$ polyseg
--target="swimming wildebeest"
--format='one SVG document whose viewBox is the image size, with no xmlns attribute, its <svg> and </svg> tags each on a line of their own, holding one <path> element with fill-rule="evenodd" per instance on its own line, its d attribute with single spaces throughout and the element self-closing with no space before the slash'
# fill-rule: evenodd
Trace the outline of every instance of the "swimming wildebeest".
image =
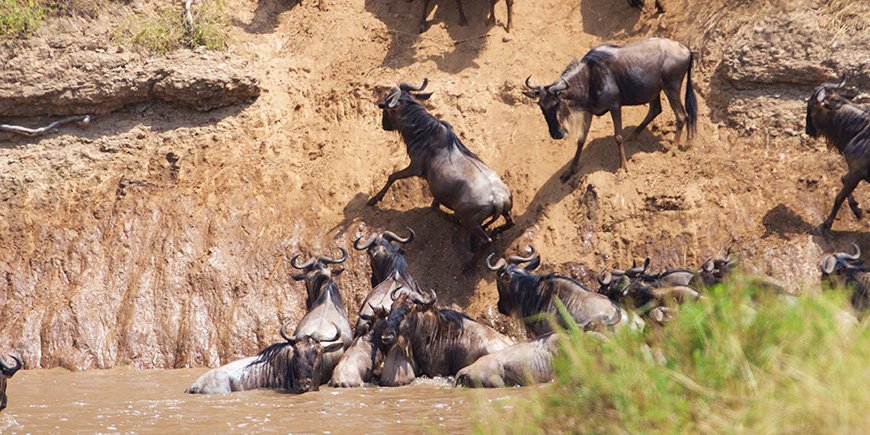
<svg viewBox="0 0 870 435">
<path fill-rule="evenodd" d="M 605 296 L 591 291 L 573 279 L 555 274 L 539 275 L 532 273 L 540 264 L 540 257 L 530 245 L 531 254 L 527 257 L 511 256 L 506 259 L 500 258 L 493 264 L 494 253 L 489 255 L 486 260 L 488 268 L 497 273 L 497 286 L 499 295 L 498 306 L 499 312 L 505 315 L 517 317 L 524 320 L 527 331 L 536 336 L 553 331 L 554 324 L 567 325 L 557 308 L 557 300 L 562 303 L 580 328 L 590 330 L 613 327 L 629 320 L 626 314 L 612 301 Z M 529 263 L 524 267 L 520 267 L 524 263 Z"/>
<path fill-rule="evenodd" d="M 336 387 L 349 388 L 362 386 L 367 383 L 375 383 L 380 376 L 381 368 L 387 349 L 380 339 L 386 323 L 387 310 L 377 307 L 373 309 L 374 314 L 370 316 L 361 313 L 360 317 L 366 321 L 364 329 L 356 331 L 356 335 L 351 345 L 347 348 L 333 371 L 329 386 Z"/>
<path fill-rule="evenodd" d="M 524 84 L 532 90 L 524 92 L 526 96 L 537 99 L 548 126 L 551 137 L 558 140 L 564 138 L 563 120 L 576 111 L 583 115 L 582 130 L 578 139 L 576 153 L 568 169 L 560 178 L 564 183 L 578 171 L 581 152 L 592 121 L 592 115 L 601 116 L 610 111 L 614 126 L 615 139 L 620 153 L 620 168 L 627 171 L 627 164 L 622 135 L 621 106 L 649 104 L 649 113 L 627 138 L 630 142 L 654 119 L 661 113 L 660 95 L 663 90 L 676 116 L 675 146 L 679 144 L 683 126 L 687 125 L 689 139 L 694 134 L 697 118 L 697 104 L 691 77 L 692 53 L 686 46 L 668 39 L 652 38 L 623 46 L 605 45 L 594 48 L 578 61 L 572 61 L 558 79 L 546 86 L 535 86 L 530 84 L 530 75 Z M 685 108 L 680 101 L 679 96 L 684 75 L 686 79 Z"/>
<path fill-rule="evenodd" d="M 426 29 L 426 21 L 429 11 L 429 5 L 431 0 L 424 0 L 424 5 L 420 25 L 420 33 L 423 33 Z M 512 21 L 512 10 L 513 0 L 505 0 L 507 9 L 507 17 L 506 31 L 510 32 Z M 458 6 L 460 18 L 460 25 L 464 26 L 468 25 L 468 21 L 465 15 L 461 0 L 456 0 Z M 490 0 L 490 15 L 487 21 L 491 24 L 496 24 L 495 11 L 495 5 L 499 0 Z M 409 2 L 413 0 L 408 0 Z"/>
<path fill-rule="evenodd" d="M 853 243 L 855 254 L 841 253 L 835 253 L 824 257 L 820 263 L 820 268 L 822 272 L 822 280 L 831 284 L 847 287 L 852 287 L 851 303 L 854 309 L 861 314 L 870 308 L 870 267 L 865 266 L 861 258 L 861 252 L 859 247 Z"/>
<path fill-rule="evenodd" d="M 367 202 L 370 206 L 378 203 L 395 181 L 414 176 L 425 177 L 433 197 L 432 208 L 437 209 L 442 205 L 454 212 L 452 216 L 471 233 L 471 249 L 476 252 L 480 245 L 491 243 L 493 237 L 513 226 L 511 215 L 512 201 L 511 192 L 494 171 L 485 165 L 478 156 L 465 147 L 449 124 L 430 115 L 418 101 L 428 99 L 432 94 L 411 94 L 424 90 L 428 82 L 425 78 L 421 87 L 414 87 L 405 83 L 393 88 L 383 101 L 377 104 L 382 110 L 382 128 L 387 131 L 398 131 L 404 140 L 410 160 L 409 166 L 390 175 L 384 187 Z M 505 223 L 487 234 L 487 228 L 501 216 L 505 218 Z"/>
<path fill-rule="evenodd" d="M 6 394 L 7 380 L 12 377 L 15 373 L 23 367 L 23 362 L 18 356 L 10 355 L 10 356 L 15 362 L 15 366 L 8 366 L 0 359 L 0 412 L 7 407 L 7 398 Z"/>
<path fill-rule="evenodd" d="M 393 290 L 400 288 L 404 291 L 418 291 L 418 287 L 410 273 L 410 269 L 406 261 L 403 246 L 412 242 L 415 237 L 414 231 L 408 227 L 409 235 L 403 238 L 390 231 L 372 235 L 367 241 L 361 243 L 361 237 L 356 239 L 353 246 L 357 250 L 366 250 L 369 256 L 372 272 L 371 279 L 373 290 L 367 295 L 362 304 L 359 312 L 360 316 L 355 329 L 357 336 L 365 332 L 370 319 L 374 313 L 374 309 L 381 308 L 389 311 L 392 301 L 390 296 Z"/>
<path fill-rule="evenodd" d="M 845 159 L 849 170 L 842 178 L 843 187 L 836 196 L 831 213 L 821 225 L 824 230 L 830 229 L 844 200 L 848 199 L 849 206 L 857 218 L 861 220 L 862 212 L 852 193 L 861 181 L 870 181 L 870 110 L 861 108 L 849 101 L 855 95 L 847 95 L 843 89 L 845 80 L 838 84 L 825 83 L 816 88 L 808 101 L 806 119 L 806 133 L 812 137 L 825 136 L 830 147 L 836 147 Z"/>
<path fill-rule="evenodd" d="M 334 280 L 345 269 L 331 269 L 326 265 L 333 264 L 339 264 L 347 260 L 347 253 L 343 248 L 339 248 L 342 255 L 338 260 L 324 256 L 315 257 L 302 264 L 297 264 L 298 254 L 291 258 L 291 266 L 304 272 L 291 277 L 295 280 L 304 280 L 308 296 L 306 301 L 307 313 L 299 322 L 294 332 L 294 337 L 299 338 L 312 335 L 321 336 L 337 328 L 340 334 L 340 340 L 344 346 L 326 352 L 322 355 L 321 374 L 320 378 L 324 384 L 329 381 L 333 370 L 341 357 L 345 348 L 350 345 L 353 338 L 347 315 L 347 311 L 342 302 L 338 287 Z"/>
<path fill-rule="evenodd" d="M 516 344 L 494 353 L 482 356 L 472 364 L 462 369 L 457 373 L 455 382 L 456 386 L 493 388 L 518 385 L 523 386 L 553 381 L 555 375 L 552 359 L 557 350 L 558 334 L 550 333 L 529 342 Z"/>
<path fill-rule="evenodd" d="M 185 392 L 192 394 L 215 394 L 256 389 L 276 389 L 299 393 L 318 390 L 321 383 L 321 367 L 323 354 L 335 351 L 343 347 L 337 327 L 332 337 L 314 336 L 292 337 L 287 334 L 286 329 L 289 324 L 284 324 L 280 331 L 282 337 L 287 341 L 274 344 L 261 351 L 258 355 L 241 359 L 211 370 L 199 377 Z M 333 342 L 325 347 L 322 343 Z"/>
<path fill-rule="evenodd" d="M 504 349 L 513 344 L 511 340 L 491 328 L 472 319 L 464 313 L 448 309 L 435 309 L 436 295 L 433 290 L 426 300 L 416 293 L 398 293 L 387 319 L 387 323 L 381 335 L 382 343 L 390 348 L 386 357 L 381 377 L 381 384 L 387 386 L 397 386 L 409 384 L 418 376 L 452 376 L 482 356 Z"/>
</svg>

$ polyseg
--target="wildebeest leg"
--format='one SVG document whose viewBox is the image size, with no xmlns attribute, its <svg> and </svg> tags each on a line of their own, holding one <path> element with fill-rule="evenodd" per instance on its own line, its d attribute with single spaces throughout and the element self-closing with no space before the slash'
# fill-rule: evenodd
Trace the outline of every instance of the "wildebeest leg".
<svg viewBox="0 0 870 435">
<path fill-rule="evenodd" d="M 843 187 L 835 198 L 834 204 L 831 212 L 827 219 L 821 224 L 821 228 L 825 230 L 830 229 L 839 209 L 846 198 L 849 197 L 860 182 L 864 177 L 861 172 L 851 171 L 842 177 Z"/>
<path fill-rule="evenodd" d="M 666 12 L 665 9 L 662 4 L 661 0 L 656 0 L 655 2 L 655 6 L 657 10 L 658 13 L 662 14 Z"/>
<path fill-rule="evenodd" d="M 853 195 L 849 195 L 848 198 L 848 204 L 853 213 L 856 217 L 858 220 L 862 219 L 862 217 L 863 213 L 858 204 L 857 200 L 855 200 Z"/>
<path fill-rule="evenodd" d="M 633 141 L 646 126 L 659 115 L 662 111 L 660 97 L 658 93 L 654 99 L 649 102 L 649 111 L 647 115 L 643 121 L 639 124 L 627 138 L 628 141 Z"/>
<path fill-rule="evenodd" d="M 441 204 L 437 200 L 433 200 L 430 207 L 438 212 L 448 221 L 455 224 L 459 223 L 459 221 L 455 214 L 449 213 L 440 208 Z"/>
<path fill-rule="evenodd" d="M 460 25 L 462 26 L 466 26 L 468 25 L 468 21 L 464 13 L 463 7 L 462 4 L 462 0 L 456 0 L 458 6 L 460 17 Z"/>
<path fill-rule="evenodd" d="M 621 108 L 618 107 L 610 111 L 614 128 L 614 137 L 619 148 L 620 156 L 620 168 L 626 172 L 628 172 L 627 163 L 623 140 L 621 133 L 622 129 L 621 114 Z"/>
<path fill-rule="evenodd" d="M 420 27 L 419 32 L 423 34 L 426 29 L 426 19 L 428 15 L 428 12 L 430 0 L 424 0 L 424 4 L 423 8 L 422 15 L 420 22 Z"/>
<path fill-rule="evenodd" d="M 507 20 L 506 31 L 509 33 L 511 29 L 512 25 L 512 8 L 513 0 L 504 0 L 506 1 L 507 13 Z"/>
<path fill-rule="evenodd" d="M 490 11 L 490 15 L 487 22 L 490 24 L 494 24 L 496 23 L 495 10 L 495 4 L 496 4 L 498 0 L 491 0 L 490 3 L 491 4 Z"/>
<path fill-rule="evenodd" d="M 673 145 L 675 146 L 679 146 L 682 130 L 686 122 L 688 115 L 682 103 L 679 98 L 679 94 L 681 82 L 676 85 L 676 87 L 670 86 L 665 87 L 664 91 L 672 109 L 675 115 L 676 123 L 676 130 Z"/>
<path fill-rule="evenodd" d="M 506 212 L 501 215 L 504 217 L 506 222 L 502 225 L 494 229 L 491 233 L 491 237 L 494 238 L 505 231 L 506 231 L 514 226 L 514 222 L 509 212 Z"/>
<path fill-rule="evenodd" d="M 583 118 L 582 125 L 583 129 L 577 141 L 577 149 L 575 155 L 570 164 L 568 170 L 561 175 L 560 179 L 563 183 L 568 181 L 576 172 L 578 168 L 583 145 L 584 145 L 588 132 L 591 126 L 592 116 L 592 112 L 583 112 Z"/>
<path fill-rule="evenodd" d="M 367 205 L 372 206 L 381 201 L 383 197 L 394 182 L 398 180 L 420 175 L 419 171 L 413 166 L 409 165 L 409 166 L 390 175 L 386 184 L 380 191 L 367 202 Z"/>
</svg>

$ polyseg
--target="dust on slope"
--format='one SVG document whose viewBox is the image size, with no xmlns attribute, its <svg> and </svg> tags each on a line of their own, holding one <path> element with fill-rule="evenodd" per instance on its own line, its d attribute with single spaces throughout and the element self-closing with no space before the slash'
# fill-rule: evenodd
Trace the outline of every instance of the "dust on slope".
<svg viewBox="0 0 870 435">
<path fill-rule="evenodd" d="M 590 284 L 596 271 L 652 254 L 655 267 L 696 265 L 702 258 L 732 247 L 752 270 L 767 272 L 792 284 L 814 279 L 818 254 L 853 240 L 870 250 L 862 224 L 843 211 L 832 235 L 822 237 L 809 232 L 826 215 L 843 167 L 840 158 L 798 138 L 742 138 L 736 128 L 714 121 L 703 100 L 712 97 L 711 79 L 732 33 L 753 20 L 726 26 L 718 36 L 682 2 L 674 1 L 663 18 L 635 12 L 625 2 L 548 0 L 515 4 L 515 31 L 485 25 L 486 4 L 467 5 L 471 26 L 459 27 L 456 10 L 449 1 L 430 14 L 432 25 L 422 36 L 416 33 L 420 3 L 362 0 L 323 0 L 317 3 L 233 1 L 229 53 L 247 59 L 265 91 L 253 105 L 199 114 L 160 106 L 133 107 L 99 119 L 88 129 L 35 140 L 12 139 L 0 154 L 3 168 L 0 264 L 6 279 L 0 282 L 0 339 L 23 354 L 29 366 L 102 367 L 129 364 L 139 367 L 215 366 L 275 341 L 280 322 L 301 319 L 303 287 L 290 281 L 289 257 L 298 252 L 325 254 L 374 229 L 413 226 L 419 237 L 408 249 L 409 263 L 422 286 L 436 289 L 444 304 L 455 304 L 503 330 L 517 330 L 493 308 L 498 296 L 490 273 L 484 267 L 465 275 L 458 270 L 469 257 L 466 234 L 431 211 L 425 185 L 418 180 L 400 180 L 376 209 L 364 203 L 407 158 L 399 138 L 381 130 L 376 102 L 391 84 L 428 78 L 435 94 L 427 107 L 453 124 L 464 142 L 500 174 L 513 191 L 517 225 L 492 247 L 499 254 L 534 244 L 545 260 L 544 268 L 570 274 Z M 703 96 L 698 138 L 688 150 L 672 148 L 673 116 L 668 109 L 628 148 L 630 174 L 617 174 L 618 161 L 609 117 L 596 118 L 583 153 L 581 174 L 565 185 L 557 179 L 576 149 L 571 141 L 551 141 L 539 111 L 520 94 L 522 80 L 531 73 L 536 82 L 552 81 L 570 60 L 598 44 L 661 35 L 692 43 L 700 34 L 713 35 L 694 51 L 705 53 L 693 76 Z M 369 288 L 367 258 L 353 251 L 338 284 L 352 316 Z M 627 129 L 641 122 L 647 108 L 633 106 L 622 111 Z M 805 11 L 811 19 L 824 19 L 830 11 Z M 710 6 L 727 18 L 728 9 Z M 858 201 L 868 199 L 859 188 Z"/>
</svg>

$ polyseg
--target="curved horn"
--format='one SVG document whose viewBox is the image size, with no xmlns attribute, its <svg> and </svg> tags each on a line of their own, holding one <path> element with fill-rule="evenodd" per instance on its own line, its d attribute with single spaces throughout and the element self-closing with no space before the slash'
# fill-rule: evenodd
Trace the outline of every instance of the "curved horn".
<svg viewBox="0 0 870 435">
<path fill-rule="evenodd" d="M 391 242 L 397 242 L 402 244 L 406 244 L 412 242 L 415 237 L 415 232 L 409 227 L 407 227 L 409 234 L 406 238 L 402 238 L 395 233 L 388 231 L 383 231 L 383 238 Z"/>
<path fill-rule="evenodd" d="M 491 259 L 497 254 L 491 253 L 486 259 L 486 264 L 489 269 L 493 271 L 498 271 L 505 267 L 507 263 L 504 258 L 499 258 L 499 259 L 494 266 L 491 262 Z"/>
<path fill-rule="evenodd" d="M 598 283 L 604 286 L 609 285 L 612 280 L 612 274 L 606 270 L 603 270 L 599 273 L 598 277 Z"/>
<path fill-rule="evenodd" d="M 338 248 L 340 251 L 342 256 L 338 259 L 334 259 L 326 256 L 321 256 L 317 258 L 324 263 L 329 264 L 338 264 L 342 263 L 346 260 L 348 256 L 347 252 L 344 248 L 340 247 Z"/>
<path fill-rule="evenodd" d="M 713 272 L 714 268 L 715 268 L 714 261 L 713 259 L 708 259 L 703 263 L 701 269 L 705 272 L 709 272 L 707 273 Z"/>
<path fill-rule="evenodd" d="M 374 233 L 361 247 L 359 243 L 362 238 L 362 236 L 361 236 L 356 239 L 355 240 L 353 245 L 354 249 L 359 250 L 365 250 L 369 248 L 374 242 L 378 236 Z"/>
<path fill-rule="evenodd" d="M 507 261 L 512 264 L 519 264 L 535 260 L 538 255 L 532 245 L 527 245 L 527 249 L 531 254 L 527 257 L 513 256 L 509 256 Z"/>
<path fill-rule="evenodd" d="M 399 297 L 397 294 L 397 292 L 406 287 L 402 286 L 399 286 L 393 290 L 390 294 L 391 299 L 394 301 Z"/>
<path fill-rule="evenodd" d="M 822 260 L 819 265 L 822 272 L 827 275 L 834 273 L 837 263 L 837 259 L 831 255 L 826 255 Z"/>
<path fill-rule="evenodd" d="M 632 273 L 636 274 L 640 273 L 644 273 L 647 269 L 651 261 L 651 257 L 646 257 L 645 261 L 644 261 L 643 265 L 642 265 L 638 267 L 633 267 L 627 271 L 625 272 L 628 273 Z"/>
<path fill-rule="evenodd" d="M 433 305 L 437 299 L 437 295 L 433 288 L 429 293 L 430 295 L 427 301 L 422 299 L 416 294 L 409 294 L 409 296 L 412 300 L 414 302 L 421 305 L 428 306 L 426 307 Z"/>
<path fill-rule="evenodd" d="M 404 91 L 409 92 L 418 92 L 422 91 L 427 87 L 428 83 L 428 78 L 424 78 L 422 84 L 418 87 L 414 87 L 414 86 L 407 83 L 400 83 L 399 88 Z"/>
<path fill-rule="evenodd" d="M 333 325 L 335 329 L 335 334 L 332 338 L 328 338 L 321 336 L 316 336 L 313 334 L 309 336 L 315 341 L 319 343 L 326 342 L 330 342 L 338 340 L 341 336 L 340 331 L 337 325 L 333 324 Z"/>
<path fill-rule="evenodd" d="M 531 85 L 530 82 L 531 75 L 529 75 L 525 81 L 525 85 L 529 88 L 536 91 L 541 91 L 543 90 L 543 86 L 537 85 Z"/>
<path fill-rule="evenodd" d="M 291 266 L 297 269 L 303 270 L 303 269 L 307 268 L 313 264 L 314 264 L 315 260 L 314 258 L 309 259 L 309 260 L 301 265 L 298 265 L 296 261 L 301 255 L 302 254 L 295 254 L 291 259 Z"/>
<path fill-rule="evenodd" d="M 19 369 L 23 368 L 23 361 L 18 357 L 14 355 L 10 354 L 9 357 L 13 359 L 17 364 L 13 367 L 9 367 L 4 364 L 1 360 L 0 363 L 0 370 L 5 376 L 10 377 L 16 373 Z"/>
<path fill-rule="evenodd" d="M 546 88 L 547 92 L 551 94 L 556 94 L 559 92 L 563 91 L 568 88 L 568 83 L 564 79 L 560 78 L 558 81 L 552 84 Z"/>
<path fill-rule="evenodd" d="M 289 326 L 291 322 L 289 321 L 285 323 L 284 323 L 280 329 L 280 334 L 287 342 L 294 345 L 297 340 L 296 338 L 289 335 L 288 335 L 287 331 L 287 327 Z"/>
<path fill-rule="evenodd" d="M 855 254 L 850 255 L 845 253 L 837 253 L 833 255 L 839 260 L 856 261 L 860 259 L 861 252 L 859 247 L 856 243 L 851 243 L 855 250 Z"/>
</svg>

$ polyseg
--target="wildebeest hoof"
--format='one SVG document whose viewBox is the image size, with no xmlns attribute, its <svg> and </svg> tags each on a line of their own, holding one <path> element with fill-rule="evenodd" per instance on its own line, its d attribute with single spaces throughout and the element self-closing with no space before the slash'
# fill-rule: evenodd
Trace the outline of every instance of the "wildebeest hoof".
<svg viewBox="0 0 870 435">
<path fill-rule="evenodd" d="M 563 183 L 567 183 L 571 178 L 574 174 L 573 171 L 567 171 L 560 176 L 560 181 Z"/>
</svg>

